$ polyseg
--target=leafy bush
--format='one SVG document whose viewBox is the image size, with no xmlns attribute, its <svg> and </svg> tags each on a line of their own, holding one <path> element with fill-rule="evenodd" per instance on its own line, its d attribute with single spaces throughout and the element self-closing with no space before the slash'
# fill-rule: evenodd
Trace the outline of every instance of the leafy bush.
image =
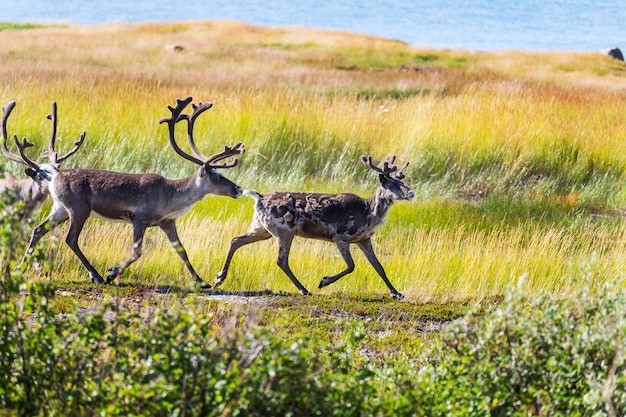
<svg viewBox="0 0 626 417">
<path fill-rule="evenodd" d="M 113 415 L 136 416 L 230 415 L 263 416 L 411 416 L 415 415 L 472 416 L 572 415 L 577 416 L 624 415 L 626 411 L 626 376 L 623 351 L 626 341 L 626 294 L 616 282 L 600 284 L 591 267 L 585 269 L 583 290 L 564 300 L 547 294 L 529 301 L 520 289 L 513 289 L 499 307 L 488 313 L 473 313 L 448 328 L 419 355 L 399 354 L 392 358 L 374 359 L 360 351 L 366 336 L 358 325 L 340 345 L 322 345 L 308 337 L 282 340 L 269 328 L 262 328 L 234 317 L 201 314 L 194 305 L 164 303 L 141 312 L 125 308 L 119 297 L 105 297 L 99 310 L 90 312 L 70 311 L 60 315 L 50 308 L 55 289 L 43 279 L 25 279 L 16 260 L 21 258 L 25 239 L 23 223 L 2 208 L 0 299 L 0 415 Z M 37 254 L 24 260 L 26 265 L 36 262 L 49 268 Z"/>
<path fill-rule="evenodd" d="M 364 336 L 357 331 L 348 337 L 347 343 L 322 352 L 308 339 L 286 342 L 273 335 L 270 329 L 263 329 L 237 322 L 224 325 L 220 317 L 198 315 L 193 307 L 165 306 L 143 313 L 125 310 L 119 300 L 113 297 L 105 299 L 100 310 L 84 313 L 75 310 L 59 316 L 49 308 L 55 290 L 50 284 L 22 276 L 23 267 L 15 268 L 24 248 L 25 236 L 24 229 L 18 217 L 5 214 L 2 218 L 2 254 L 0 348 L 0 415 L 122 415 L 126 416 L 227 415 L 324 415 L 360 415 L 367 387 L 362 385 L 371 371 L 349 368 L 353 345 Z M 27 257 L 25 265 L 39 262 L 45 267 L 43 260 Z"/>
<path fill-rule="evenodd" d="M 409 415 L 409 410 L 419 415 L 465 416 L 469 415 L 512 416 L 577 416 L 624 415 L 626 411 L 626 371 L 623 353 L 626 340 L 626 295 L 613 283 L 601 285 L 591 280 L 586 290 L 565 299 L 558 299 L 547 293 L 533 300 L 528 300 L 520 289 L 514 289 L 507 296 L 502 306 L 485 315 L 470 315 L 445 331 L 441 343 L 427 352 L 420 366 L 408 367 L 396 374 L 395 391 L 404 392 L 401 398 Z"/>
</svg>

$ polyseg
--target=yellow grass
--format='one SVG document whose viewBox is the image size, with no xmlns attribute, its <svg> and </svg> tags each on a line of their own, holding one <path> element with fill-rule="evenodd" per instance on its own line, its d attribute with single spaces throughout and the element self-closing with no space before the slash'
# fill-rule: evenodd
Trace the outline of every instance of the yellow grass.
<svg viewBox="0 0 626 417">
<path fill-rule="evenodd" d="M 68 160 L 65 167 L 88 167 L 134 172 L 156 172 L 172 178 L 188 175 L 196 168 L 175 155 L 167 143 L 166 128 L 156 123 L 176 97 L 193 96 L 196 101 L 212 101 L 216 106 L 197 122 L 198 146 L 208 154 L 241 140 L 247 147 L 241 166 L 225 174 L 244 187 L 261 190 L 294 189 L 372 194 L 377 178 L 358 163 L 358 156 L 366 152 L 378 160 L 391 153 L 409 162 L 409 181 L 415 185 L 420 198 L 393 208 L 387 225 L 377 233 L 374 246 L 394 285 L 410 299 L 426 301 L 480 299 L 498 295 L 527 273 L 530 291 L 563 292 L 576 285 L 580 265 L 595 257 L 595 272 L 604 279 L 624 274 L 624 231 L 618 216 L 626 198 L 620 175 L 626 163 L 626 81 L 624 64 L 594 53 L 470 53 L 463 51 L 419 50 L 397 41 L 299 27 L 261 28 L 229 21 L 191 23 L 82 26 L 0 31 L 0 43 L 7 46 L 0 54 L 0 102 L 17 101 L 8 130 L 44 146 L 50 134 L 46 116 L 53 100 L 59 103 L 59 147 L 67 150 L 84 129 L 88 139 L 79 155 Z M 251 215 L 252 201 L 210 197 L 179 221 L 179 233 L 195 267 L 210 282 L 219 270 L 232 236 L 245 232 Z M 606 166 L 608 184 L 599 177 L 555 191 L 551 187 L 512 195 L 522 203 L 548 201 L 547 210 L 564 209 L 564 222 L 548 222 L 535 213 L 519 221 L 472 212 L 483 203 L 455 199 L 455 188 L 508 193 L 502 184 L 513 183 L 544 164 L 547 176 Z M 333 244 L 298 239 L 291 254 L 294 273 L 313 292 L 386 292 L 383 283 L 355 249 L 356 271 L 324 290 L 316 290 L 320 279 L 345 267 Z M 236 255 L 224 290 L 296 291 L 275 264 L 276 242 L 269 241 L 242 248 Z M 144 255 L 121 279 L 124 283 L 164 285 L 189 282 L 186 271 L 162 232 L 153 229 L 146 235 Z M 101 272 L 129 257 L 131 227 L 90 220 L 80 241 L 87 256 Z M 63 224 L 55 234 L 62 243 L 53 254 L 58 267 L 54 279 L 83 282 L 88 276 L 62 241 L 68 226 Z M 575 211 L 590 201 L 593 194 L 601 216 Z M 452 186 L 436 181 L 452 171 L 460 176 Z M 434 161 L 449 162 L 447 168 L 426 175 Z M 183 45 L 182 52 L 169 52 L 166 45 Z M 6 169 L 17 174 L 22 168 L 7 162 Z M 394 93 L 422 91 L 399 99 Z"/>
</svg>

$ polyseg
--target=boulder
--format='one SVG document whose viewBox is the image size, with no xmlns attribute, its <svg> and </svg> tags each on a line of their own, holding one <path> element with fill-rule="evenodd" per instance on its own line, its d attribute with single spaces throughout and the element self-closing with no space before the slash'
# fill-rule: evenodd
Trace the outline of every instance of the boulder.
<svg viewBox="0 0 626 417">
<path fill-rule="evenodd" d="M 611 57 L 618 60 L 624 61 L 624 57 L 620 49 L 618 48 L 612 48 L 614 49 L 610 49 L 607 54 Z"/>
</svg>

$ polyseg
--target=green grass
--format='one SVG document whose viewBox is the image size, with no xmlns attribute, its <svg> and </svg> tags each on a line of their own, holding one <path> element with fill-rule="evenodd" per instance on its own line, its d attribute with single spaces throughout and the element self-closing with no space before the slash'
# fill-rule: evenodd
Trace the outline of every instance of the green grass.
<svg viewBox="0 0 626 417">
<path fill-rule="evenodd" d="M 305 29 L 267 29 L 227 22 L 177 24 L 108 25 L 80 28 L 51 27 L 31 32 L 0 33 L 10 47 L 0 67 L 0 101 L 18 101 L 9 123 L 9 132 L 33 141 L 38 149 L 45 149 L 50 127 L 45 117 L 53 100 L 59 103 L 59 151 L 64 152 L 84 129 L 88 135 L 80 154 L 68 160 L 64 167 L 85 167 L 130 172 L 155 172 L 174 179 L 191 174 L 197 167 L 177 156 L 168 144 L 166 127 L 157 123 L 177 97 L 192 95 L 196 101 L 212 101 L 215 106 L 196 123 L 196 144 L 208 155 L 242 140 L 247 148 L 239 166 L 223 173 L 246 189 L 354 192 L 367 197 L 376 189 L 377 176 L 359 162 L 360 155 L 371 155 L 376 162 L 394 153 L 400 161 L 409 161 L 406 181 L 415 187 L 418 198 L 392 207 L 387 224 L 376 233 L 374 246 L 392 282 L 413 302 L 477 301 L 496 298 L 523 274 L 532 276 L 528 291 L 568 291 L 570 278 L 580 265 L 595 257 L 598 270 L 608 277 L 624 273 L 622 213 L 626 203 L 624 181 L 626 124 L 623 113 L 626 96 L 618 86 L 626 84 L 622 65 L 600 55 L 508 53 L 498 54 L 419 50 L 397 41 Z M 246 231 L 252 215 L 252 201 L 210 196 L 179 221 L 179 233 L 195 267 L 210 282 L 219 270 L 231 238 Z M 330 297 L 358 292 L 386 295 L 384 284 L 359 252 L 355 250 L 356 272 L 318 292 L 319 279 L 345 267 L 333 244 L 297 239 L 290 259 L 295 273 L 310 290 Z M 295 288 L 275 264 L 277 245 L 271 240 L 239 250 L 224 290 L 295 292 Z M 188 275 L 162 232 L 153 229 L 147 234 L 144 254 L 120 280 L 133 285 L 185 285 Z M 131 228 L 90 219 L 79 242 L 100 272 L 129 256 Z M 51 278 L 63 284 L 86 281 L 86 272 L 63 242 L 66 224 L 53 234 L 62 243 L 50 250 L 48 237 L 40 245 L 59 266 Z M 174 43 L 185 46 L 181 53 L 168 52 L 163 46 Z M 6 170 L 18 174 L 24 168 L 5 162 Z M 407 71 L 404 64 L 419 66 Z M 267 54 L 268 45 L 277 53 Z"/>
<path fill-rule="evenodd" d="M 45 27 L 43 26 L 45 25 L 30 23 L 20 23 L 4 22 L 0 22 L 0 31 L 9 30 L 14 30 L 37 29 Z"/>
<path fill-rule="evenodd" d="M 214 377 L 203 388 L 225 383 L 250 394 L 250 382 L 258 381 L 259 404 L 266 406 L 264 388 L 270 398 L 297 396 L 288 364 L 310 364 L 328 356 L 334 365 L 303 373 L 302 385 L 319 384 L 324 399 L 342 409 L 347 392 L 367 397 L 370 408 L 414 415 L 416 405 L 427 413 L 471 415 L 473 410 L 566 412 L 584 404 L 596 412 L 613 399 L 603 393 L 622 396 L 623 376 L 620 350 L 623 279 L 626 268 L 625 185 L 626 149 L 626 65 L 595 53 L 496 53 L 420 50 L 396 41 L 304 28 L 261 28 L 233 22 L 44 27 L 33 30 L 0 30 L 0 42 L 7 46 L 0 65 L 0 104 L 17 101 L 7 132 L 34 141 L 33 157 L 42 163 L 51 128 L 46 117 L 52 101 L 59 102 L 59 152 L 67 151 L 83 130 L 88 131 L 84 147 L 63 165 L 131 172 L 155 172 L 172 179 L 189 175 L 198 167 L 176 155 L 168 143 L 166 127 L 157 123 L 177 97 L 193 96 L 195 101 L 212 101 L 215 106 L 196 123 L 196 144 L 208 155 L 242 140 L 247 148 L 237 167 L 222 172 L 244 188 L 373 194 L 378 177 L 358 160 L 363 153 L 378 161 L 391 154 L 409 163 L 406 181 L 416 189 L 416 199 L 395 204 L 372 244 L 393 285 L 406 296 L 404 302 L 393 301 L 381 279 L 358 249 L 353 249 L 355 272 L 320 290 L 320 279 L 346 267 L 334 243 L 296 238 L 289 261 L 296 276 L 314 295 L 303 297 L 276 264 L 278 250 L 274 238 L 241 248 L 234 257 L 227 280 L 217 290 L 199 291 L 164 234 L 154 227 L 145 234 L 143 255 L 112 285 L 93 285 L 80 261 L 64 243 L 69 224 L 59 226 L 38 244 L 35 255 L 47 268 L 30 266 L 23 271 L 28 287 L 10 284 L 11 303 L 2 303 L 26 325 L 6 326 L 6 347 L 24 362 L 7 360 L 9 387 L 37 386 L 39 406 L 25 397 L 25 410 L 48 406 L 53 391 L 65 405 L 73 384 L 57 384 L 52 391 L 39 391 L 40 375 L 66 370 L 70 380 L 83 380 L 85 363 L 105 383 L 72 392 L 99 394 L 109 387 L 110 399 L 129 389 L 149 407 L 160 405 L 153 393 L 181 394 L 179 379 L 186 360 Z M 245 233 L 252 219 L 253 200 L 208 196 L 177 222 L 179 235 L 197 272 L 210 283 L 220 270 L 233 236 Z M 131 256 L 131 226 L 89 219 L 78 243 L 100 273 Z M 590 380 L 604 382 L 611 361 L 619 366 L 615 385 L 588 384 Z M 239 402 L 218 404 L 243 410 L 251 397 L 232 390 Z M 27 225 L 31 228 L 49 213 L 49 200 Z M 4 170 L 22 176 L 23 166 L 2 160 Z M 216 354 L 217 362 L 196 362 L 197 352 Z M 20 246 L 13 233 L 3 229 L 7 248 Z M 238 341 L 237 337 L 260 329 L 264 336 Z M 263 360 L 255 369 L 244 365 L 250 355 Z M 173 54 L 164 45 L 180 44 L 186 49 Z M 5 275 L 17 275 L 22 271 L 6 267 Z M 129 369 L 139 376 L 129 385 Z M 153 358 L 163 367 L 154 373 Z M 29 311 L 40 308 L 35 321 Z"/>
</svg>

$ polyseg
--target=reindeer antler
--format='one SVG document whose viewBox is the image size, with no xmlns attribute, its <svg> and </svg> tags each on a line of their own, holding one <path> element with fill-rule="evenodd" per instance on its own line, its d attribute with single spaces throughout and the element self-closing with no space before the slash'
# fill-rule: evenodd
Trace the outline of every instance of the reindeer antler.
<svg viewBox="0 0 626 417">
<path fill-rule="evenodd" d="M 223 151 L 210 157 L 205 156 L 196 146 L 193 131 L 195 122 L 198 116 L 212 107 L 213 103 L 204 103 L 192 104 L 192 114 L 182 114 L 183 109 L 192 102 L 192 97 L 188 97 L 184 99 L 177 99 L 177 107 L 167 106 L 171 113 L 170 117 L 160 118 L 159 123 L 168 123 L 170 144 L 179 155 L 186 159 L 199 165 L 204 165 L 213 168 L 230 168 L 237 165 L 238 160 L 236 159 L 228 163 L 214 164 L 214 162 L 222 160 L 232 156 L 242 154 L 245 150 L 242 143 L 238 143 L 231 147 L 225 146 Z M 188 123 L 188 143 L 195 156 L 185 152 L 178 146 L 175 140 L 175 123 L 185 119 Z"/>
<path fill-rule="evenodd" d="M 2 137 L 2 150 L 4 154 L 9 160 L 23 164 L 27 165 L 25 161 L 19 156 L 11 152 L 8 148 L 7 142 L 8 140 L 7 126 L 7 121 L 16 104 L 16 101 L 11 101 L 4 107 L 2 109 L 3 114 L 1 123 Z"/>
<path fill-rule="evenodd" d="M 164 117 L 159 119 L 159 123 L 167 123 L 169 131 L 169 140 L 170 144 L 177 154 L 186 159 L 198 165 L 204 165 L 203 161 L 183 151 L 176 142 L 175 137 L 175 127 L 176 123 L 182 120 L 188 120 L 188 115 L 181 115 L 182 111 L 192 102 L 192 97 L 190 96 L 183 99 L 176 99 L 177 103 L 175 107 L 168 105 L 168 108 L 171 113 L 171 117 Z"/>
<path fill-rule="evenodd" d="M 38 164 L 31 160 L 25 157 L 23 150 L 34 145 L 24 138 L 22 143 L 18 147 L 21 156 L 16 155 L 9 150 L 7 144 L 8 140 L 7 121 L 16 104 L 13 100 L 2 108 L 3 115 L 1 124 L 2 136 L 2 151 L 7 158 L 15 162 L 30 166 L 38 170 Z M 47 119 L 52 120 L 52 129 L 51 138 L 48 147 L 48 153 L 47 157 L 52 164 L 58 165 L 76 152 L 84 142 L 86 132 L 82 133 L 80 139 L 74 143 L 74 148 L 59 158 L 55 149 L 57 130 L 57 103 L 53 101 L 51 114 L 47 115 Z M 14 141 L 19 144 L 18 138 L 14 134 Z"/>
<path fill-rule="evenodd" d="M 199 102 L 198 105 L 192 104 L 192 115 L 180 115 L 181 119 L 184 118 L 188 121 L 188 143 L 191 149 L 198 158 L 205 161 L 210 159 L 200 152 L 195 143 L 193 135 L 194 124 L 196 119 L 200 114 L 209 109 L 214 105 L 211 103 L 205 103 Z"/>
<path fill-rule="evenodd" d="M 402 171 L 410 164 L 407 162 L 399 169 L 395 164 L 396 155 L 386 158 L 383 162 L 383 167 L 382 169 L 372 163 L 372 157 L 364 155 L 361 158 L 362 163 L 377 172 L 390 178 L 395 178 L 401 181 L 405 176 Z"/>
<path fill-rule="evenodd" d="M 243 143 L 240 142 L 235 145 L 231 147 L 225 146 L 223 151 L 210 157 L 204 164 L 212 168 L 230 168 L 235 167 L 238 163 L 238 159 L 236 158 L 232 161 L 228 163 L 214 164 L 214 162 L 222 160 L 235 155 L 244 154 L 245 150 Z"/>
<path fill-rule="evenodd" d="M 33 143 L 28 142 L 26 138 L 23 138 L 21 144 L 16 135 L 14 135 L 13 139 L 17 146 L 22 159 L 24 163 L 37 171 L 41 170 L 40 169 L 40 165 L 36 163 L 27 157 L 24 152 L 26 148 L 34 146 Z"/>
<path fill-rule="evenodd" d="M 47 119 L 52 121 L 52 130 L 51 137 L 48 148 L 48 153 L 47 157 L 51 163 L 57 165 L 64 161 L 76 152 L 80 147 L 83 143 L 86 135 L 85 131 L 82 133 L 79 140 L 74 142 L 74 148 L 65 154 L 63 156 L 59 157 L 55 149 L 56 140 L 57 132 L 57 104 L 55 100 L 52 104 L 52 112 L 47 115 Z"/>
</svg>

